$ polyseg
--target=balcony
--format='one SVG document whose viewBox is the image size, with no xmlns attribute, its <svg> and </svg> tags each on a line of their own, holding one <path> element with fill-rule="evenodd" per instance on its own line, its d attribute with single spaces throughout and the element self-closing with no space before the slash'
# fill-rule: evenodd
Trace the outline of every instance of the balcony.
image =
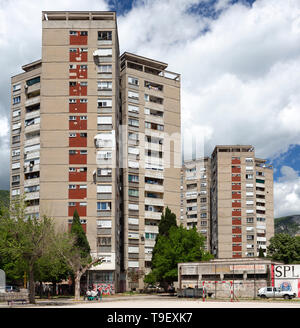
<svg viewBox="0 0 300 328">
<path fill-rule="evenodd" d="M 40 124 L 38 123 L 39 124 L 34 124 L 26 126 L 25 129 L 25 133 L 31 133 L 29 132 L 39 131 L 40 129 Z"/>
<path fill-rule="evenodd" d="M 158 230 L 158 226 L 146 225 L 145 226 L 145 234 L 146 232 L 149 233 L 158 233 L 159 229 Z"/>
<path fill-rule="evenodd" d="M 27 187 L 35 185 L 39 185 L 40 181 L 39 178 L 33 178 L 35 179 L 30 179 L 24 180 L 24 187 Z"/>
<path fill-rule="evenodd" d="M 40 196 L 38 191 L 36 192 L 27 193 L 25 194 L 25 198 L 26 202 L 28 200 L 39 199 Z"/>
<path fill-rule="evenodd" d="M 40 137 L 36 137 L 29 139 L 25 140 L 24 145 L 24 146 L 28 146 L 36 144 L 39 144 L 40 142 Z"/>
<path fill-rule="evenodd" d="M 145 183 L 145 191 L 161 192 L 165 191 L 164 190 L 164 186 L 162 185 L 157 184 L 153 184 Z"/>
<path fill-rule="evenodd" d="M 160 206 L 164 206 L 164 201 L 163 199 L 155 198 L 145 197 L 145 204 L 148 205 Z"/>
<path fill-rule="evenodd" d="M 25 209 L 25 213 L 29 214 L 34 213 L 39 213 L 39 205 L 34 205 L 36 206 L 27 206 Z"/>
<path fill-rule="evenodd" d="M 25 120 L 32 119 L 38 117 L 40 117 L 40 110 L 35 110 L 31 112 L 25 114 Z"/>
<path fill-rule="evenodd" d="M 37 96 L 26 100 L 25 103 L 25 107 L 33 105 L 40 103 L 40 96 Z"/>
<path fill-rule="evenodd" d="M 161 218 L 162 213 L 160 212 L 146 211 L 145 209 L 145 218 L 149 219 L 153 219 L 160 220 Z"/>
<path fill-rule="evenodd" d="M 145 239 L 145 247 L 154 247 L 156 242 L 154 241 L 156 240 L 153 240 Z"/>
</svg>

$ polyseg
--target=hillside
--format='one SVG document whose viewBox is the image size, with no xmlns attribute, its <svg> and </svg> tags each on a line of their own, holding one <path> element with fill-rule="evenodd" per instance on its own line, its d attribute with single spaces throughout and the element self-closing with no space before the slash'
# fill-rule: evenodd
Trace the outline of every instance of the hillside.
<svg viewBox="0 0 300 328">
<path fill-rule="evenodd" d="M 300 215 L 292 215 L 284 217 L 276 218 L 275 219 L 275 234 L 278 233 L 287 233 L 292 236 L 295 236 L 295 234 L 300 234 Z"/>
</svg>

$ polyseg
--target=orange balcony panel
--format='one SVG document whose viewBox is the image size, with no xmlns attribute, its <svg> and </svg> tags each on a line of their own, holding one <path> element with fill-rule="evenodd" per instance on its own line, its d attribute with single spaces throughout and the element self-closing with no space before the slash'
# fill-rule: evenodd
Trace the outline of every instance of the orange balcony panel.
<svg viewBox="0 0 300 328">
<path fill-rule="evenodd" d="M 88 58 L 88 52 L 86 51 L 81 51 L 81 49 L 77 47 L 76 52 L 70 52 L 69 59 L 70 62 L 87 62 Z"/>
<path fill-rule="evenodd" d="M 241 232 L 241 228 L 233 228 L 232 231 L 233 234 L 240 234 Z"/>
<path fill-rule="evenodd" d="M 77 82 L 75 86 L 70 86 L 69 89 L 69 95 L 72 96 L 87 96 L 87 86 L 82 86 L 78 83 Z"/>
<path fill-rule="evenodd" d="M 75 206 L 69 206 L 68 209 L 68 216 L 73 216 L 75 209 L 77 209 L 77 211 L 80 217 L 85 216 L 86 216 L 86 206 L 80 206 L 78 202 L 77 202 Z"/>
<path fill-rule="evenodd" d="M 242 238 L 240 237 L 233 237 L 232 240 L 232 242 L 242 242 Z"/>
<path fill-rule="evenodd" d="M 235 182 L 240 182 L 241 181 L 241 177 L 232 177 L 232 181 Z"/>
<path fill-rule="evenodd" d="M 69 78 L 71 79 L 75 78 L 80 79 L 87 79 L 88 74 L 87 73 L 87 69 L 82 69 L 81 70 L 80 65 L 77 65 L 76 69 L 69 69 Z"/>
<path fill-rule="evenodd" d="M 241 208 L 241 203 L 239 202 L 233 202 L 232 205 L 233 208 Z"/>
<path fill-rule="evenodd" d="M 87 111 L 87 103 L 82 103 L 81 104 L 80 99 L 76 99 L 76 103 L 69 103 L 69 112 L 72 113 L 86 113 Z"/>
<path fill-rule="evenodd" d="M 241 194 L 232 194 L 232 199 L 241 199 Z"/>
<path fill-rule="evenodd" d="M 242 247 L 240 246 L 232 246 L 232 251 L 242 251 Z"/>
<path fill-rule="evenodd" d="M 85 119 L 80 119 L 80 116 L 78 116 L 77 115 L 76 120 L 69 120 L 69 130 L 87 130 L 87 120 Z"/>
<path fill-rule="evenodd" d="M 77 133 L 76 137 L 69 137 L 69 147 L 87 147 L 87 137 L 82 137 L 81 138 L 80 133 Z"/>
<path fill-rule="evenodd" d="M 69 155 L 69 164 L 87 164 L 87 155 L 85 154 L 80 154 L 79 151 L 77 151 L 78 153 L 79 154 Z"/>
<path fill-rule="evenodd" d="M 87 197 L 87 189 L 85 188 L 79 188 L 78 184 L 76 187 L 76 189 L 69 189 L 69 197 L 67 198 L 72 199 L 83 199 Z"/>
<path fill-rule="evenodd" d="M 241 258 L 242 256 L 241 252 L 240 254 L 234 254 L 233 253 L 232 258 Z"/>
<path fill-rule="evenodd" d="M 240 164 L 241 164 L 241 161 L 238 159 L 232 159 L 232 163 L 233 165 Z"/>
<path fill-rule="evenodd" d="M 232 225 L 241 225 L 241 220 L 233 219 L 232 220 Z"/>
<path fill-rule="evenodd" d="M 240 217 L 241 215 L 241 211 L 232 211 L 232 216 L 235 216 Z"/>
<path fill-rule="evenodd" d="M 232 173 L 241 173 L 241 168 L 232 168 Z"/>
<path fill-rule="evenodd" d="M 87 173 L 86 171 L 84 172 L 69 172 L 69 182 L 86 182 L 87 180 Z"/>
<path fill-rule="evenodd" d="M 77 35 L 70 35 L 70 45 L 87 45 L 88 41 L 88 36 L 86 35 L 80 35 L 80 33 L 78 30 Z"/>
<path fill-rule="evenodd" d="M 241 190 L 241 185 L 232 185 L 232 190 Z"/>
</svg>

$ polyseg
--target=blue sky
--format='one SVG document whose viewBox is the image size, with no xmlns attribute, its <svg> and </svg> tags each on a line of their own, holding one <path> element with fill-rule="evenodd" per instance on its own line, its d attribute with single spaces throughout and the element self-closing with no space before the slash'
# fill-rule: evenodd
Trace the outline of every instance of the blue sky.
<svg viewBox="0 0 300 328">
<path fill-rule="evenodd" d="M 191 146 L 193 138 L 197 137 L 197 155 L 210 155 L 215 145 L 228 144 L 252 144 L 255 148 L 257 157 L 269 159 L 270 163 L 274 165 L 274 182 L 275 216 L 300 213 L 300 178 L 299 174 L 300 136 L 300 0 L 158 0 L 89 0 L 85 2 L 81 0 L 0 0 L 0 44 L 2 52 L 0 59 L 2 70 L 0 78 L 0 167 L 0 189 L 9 189 L 9 155 L 10 77 L 21 72 L 21 66 L 40 58 L 41 54 L 41 10 L 117 10 L 120 52 L 127 51 L 168 63 L 167 69 L 181 74 L 181 106 L 182 134 L 186 143 Z M 30 17 L 22 14 L 30 11 Z"/>
</svg>

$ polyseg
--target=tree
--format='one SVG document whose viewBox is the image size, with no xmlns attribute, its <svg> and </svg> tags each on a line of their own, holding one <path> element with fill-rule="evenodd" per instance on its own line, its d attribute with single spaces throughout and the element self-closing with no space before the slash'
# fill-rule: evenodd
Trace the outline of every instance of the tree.
<svg viewBox="0 0 300 328">
<path fill-rule="evenodd" d="M 144 280 L 147 283 L 159 282 L 165 288 L 178 279 L 178 263 L 185 262 L 205 261 L 214 257 L 212 255 L 204 250 L 204 237 L 199 234 L 195 228 L 188 230 L 182 226 L 171 226 L 168 232 L 168 236 L 164 235 L 159 236 L 156 241 L 156 251 L 155 256 L 152 257 L 152 271 L 148 274 Z"/>
<path fill-rule="evenodd" d="M 171 211 L 167 206 L 164 213 L 162 214 L 160 222 L 158 228 L 159 226 L 159 235 L 161 235 L 168 236 L 170 228 L 173 226 L 177 226 L 176 217 L 177 216 L 173 213 Z"/>
<path fill-rule="evenodd" d="M 67 264 L 70 268 L 74 275 L 75 285 L 75 300 L 80 300 L 80 281 L 83 274 L 94 265 L 98 264 L 102 262 L 102 258 L 96 258 L 92 259 L 90 252 L 90 247 L 86 236 L 81 225 L 79 216 L 76 210 L 73 215 L 73 219 L 70 233 L 61 232 L 56 245 L 56 249 L 60 256 Z"/>
<path fill-rule="evenodd" d="M 288 264 L 295 263 L 300 261 L 300 243 L 297 237 L 293 237 L 285 233 L 280 233 L 270 238 L 270 243 L 267 249 L 267 253 L 269 258 L 270 256 L 273 260 L 283 262 L 284 264 Z"/>
<path fill-rule="evenodd" d="M 260 258 L 264 258 L 265 257 L 264 252 L 264 251 L 260 246 L 259 249 L 259 253 L 258 257 Z"/>
<path fill-rule="evenodd" d="M 22 268 L 23 271 L 27 272 L 29 280 L 29 303 L 35 303 L 35 283 L 34 272 L 36 264 L 41 257 L 48 252 L 52 239 L 53 241 L 54 227 L 52 221 L 48 217 L 44 216 L 40 219 L 26 215 L 24 201 L 21 199 L 11 203 L 11 207 L 10 210 L 2 209 L 0 232 L 0 255 L 15 261 L 19 269 Z"/>
</svg>

